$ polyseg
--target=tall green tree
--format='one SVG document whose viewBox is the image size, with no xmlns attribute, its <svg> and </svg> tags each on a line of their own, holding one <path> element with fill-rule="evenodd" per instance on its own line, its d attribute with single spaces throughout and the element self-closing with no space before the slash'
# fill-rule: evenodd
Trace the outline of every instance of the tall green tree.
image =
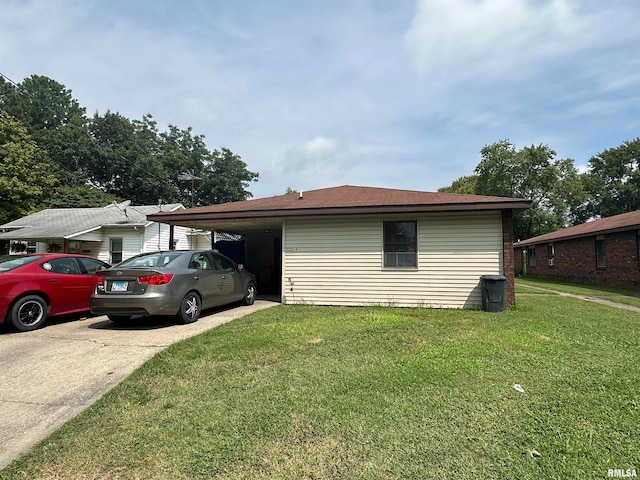
<svg viewBox="0 0 640 480">
<path fill-rule="evenodd" d="M 40 148 L 40 160 L 47 163 L 50 174 L 59 179 L 58 185 L 40 202 L 40 207 L 87 206 L 98 206 L 110 203 L 113 199 L 130 200 L 135 204 L 147 204 L 180 202 L 186 205 L 201 205 L 246 199 L 252 195 L 247 189 L 249 182 L 257 180 L 258 174 L 248 170 L 245 163 L 228 149 L 209 151 L 202 136 L 194 134 L 191 127 L 183 130 L 173 125 L 165 132 L 160 132 L 152 116 L 147 114 L 140 120 L 132 120 L 112 111 L 88 119 L 83 108 L 65 86 L 47 77 L 33 75 L 17 85 L 0 78 L 0 108 L 25 126 L 34 143 Z"/>
<path fill-rule="evenodd" d="M 570 159 L 555 160 L 556 152 L 546 145 L 532 145 L 519 150 L 508 140 L 502 140 L 481 149 L 481 160 L 476 167 L 473 175 L 461 177 L 453 182 L 451 186 L 440 189 L 440 191 L 456 193 L 470 193 L 482 195 L 532 199 L 532 208 L 514 216 L 514 238 L 523 239 L 557 230 L 581 220 L 580 211 L 586 200 L 583 184 L 583 177 L 578 173 Z"/>
<path fill-rule="evenodd" d="M 51 173 L 51 166 L 47 164 L 44 154 L 29 135 L 25 126 L 15 120 L 4 111 L 0 110 L 0 206 L 0 223 L 6 223 L 28 214 L 33 213 L 44 196 L 48 195 L 53 186 L 57 184 L 57 180 Z"/>
<path fill-rule="evenodd" d="M 587 214 L 600 217 L 605 217 L 640 209 L 640 138 L 625 142 L 617 147 L 605 150 L 593 156 L 589 161 L 589 171 L 586 177 L 586 189 L 590 196 Z"/>
<path fill-rule="evenodd" d="M 50 192 L 42 198 L 38 208 L 75 207 L 103 206 L 112 202 L 115 198 L 87 185 L 87 164 L 91 153 L 87 119 L 85 115 L 85 109 L 72 97 L 72 92 L 63 85 L 47 77 L 33 75 L 16 85 L 0 78 L 0 105 L 15 119 L 21 122 L 27 129 L 29 134 L 41 151 L 41 160 L 46 161 L 51 174 L 59 180 Z"/>
<path fill-rule="evenodd" d="M 533 207 L 514 216 L 514 238 L 524 239 L 550 232 L 568 226 L 570 220 L 568 212 L 584 201 L 584 194 L 578 173 L 573 164 L 573 160 L 555 160 L 556 152 L 546 145 L 532 145 L 519 150 L 506 139 L 485 147 L 481 151 L 482 159 L 475 171 L 478 176 L 477 193 L 483 195 L 495 195 L 531 199 Z M 571 190 L 563 190 L 570 186 Z"/>
<path fill-rule="evenodd" d="M 467 176 L 463 176 L 453 181 L 451 185 L 447 187 L 443 187 L 438 189 L 439 192 L 448 193 L 471 194 L 477 194 L 477 185 L 478 177 L 475 175 L 469 175 Z"/>
<path fill-rule="evenodd" d="M 88 175 L 90 184 L 104 192 L 122 199 L 131 200 L 133 204 L 156 204 L 159 200 L 165 203 L 172 201 L 175 194 L 167 180 L 167 175 L 157 153 L 157 133 L 154 123 L 147 118 L 141 122 L 134 122 L 119 114 L 107 111 L 103 116 L 96 114 L 89 125 L 92 138 L 92 154 L 89 162 Z"/>
<path fill-rule="evenodd" d="M 61 174 L 65 174 L 64 183 L 74 182 L 81 184 L 83 168 L 89 154 L 88 120 L 85 114 L 85 110 L 72 95 L 72 91 L 56 81 L 44 76 L 33 75 L 14 87 L 3 81 L 0 104 L 11 116 L 26 126 L 33 139 L 46 154 L 50 163 L 59 166 Z"/>
<path fill-rule="evenodd" d="M 217 204 L 245 200 L 253 196 L 247 189 L 251 183 L 259 178 L 259 173 L 247 170 L 247 165 L 240 157 L 224 147 L 219 150 L 214 150 L 205 163 L 205 167 L 197 196 L 198 205 Z"/>
<path fill-rule="evenodd" d="M 196 205 L 195 193 L 196 187 L 200 187 L 200 181 L 205 175 L 205 166 L 212 154 L 207 148 L 202 135 L 193 135 L 191 127 L 183 130 L 173 125 L 169 125 L 168 131 L 159 134 L 159 154 L 168 177 L 168 182 L 173 186 L 175 191 L 174 200 L 186 206 Z"/>
<path fill-rule="evenodd" d="M 116 195 L 112 195 L 95 188 L 88 185 L 79 185 L 71 186 L 59 184 L 53 188 L 51 195 L 44 196 L 38 206 L 38 209 L 51 208 L 83 208 L 104 207 L 111 204 L 115 201 L 121 201 L 122 199 Z"/>
</svg>

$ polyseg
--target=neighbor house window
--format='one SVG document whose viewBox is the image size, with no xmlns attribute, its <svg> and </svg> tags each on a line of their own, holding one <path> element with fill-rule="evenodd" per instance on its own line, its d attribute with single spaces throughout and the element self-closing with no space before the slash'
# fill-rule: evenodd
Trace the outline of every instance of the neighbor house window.
<svg viewBox="0 0 640 480">
<path fill-rule="evenodd" d="M 528 262 L 529 266 L 535 267 L 536 265 L 536 252 L 535 248 L 529 248 L 528 251 Z"/>
<path fill-rule="evenodd" d="M 555 249 L 553 244 L 548 244 L 548 253 L 547 251 L 548 257 L 548 262 L 549 266 L 553 266 L 554 265 Z"/>
<path fill-rule="evenodd" d="M 606 259 L 605 255 L 606 245 L 604 236 L 598 236 L 595 241 L 596 253 L 596 263 L 597 267 L 606 267 Z"/>
<path fill-rule="evenodd" d="M 110 263 L 114 265 L 122 261 L 123 247 L 123 242 L 122 238 L 111 238 L 110 241 Z"/>
<path fill-rule="evenodd" d="M 68 244 L 68 253 L 73 253 L 77 254 L 81 253 L 81 247 L 82 249 L 81 241 L 69 241 Z"/>
<path fill-rule="evenodd" d="M 383 221 L 384 265 L 385 268 L 417 268 L 417 221 Z"/>
</svg>

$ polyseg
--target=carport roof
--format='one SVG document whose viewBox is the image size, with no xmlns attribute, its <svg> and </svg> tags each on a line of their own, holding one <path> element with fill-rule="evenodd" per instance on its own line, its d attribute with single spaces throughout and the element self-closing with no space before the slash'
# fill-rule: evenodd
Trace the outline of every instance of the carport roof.
<svg viewBox="0 0 640 480">
<path fill-rule="evenodd" d="M 531 207 L 531 200 L 513 198 L 445 193 L 440 193 L 344 185 L 344 186 L 292 193 L 276 196 L 187 209 L 180 211 L 149 215 L 150 220 L 167 223 L 204 228 L 204 222 L 247 219 L 292 217 L 297 216 L 323 216 L 330 215 L 408 213 L 438 211 L 493 210 L 523 210 Z"/>
</svg>

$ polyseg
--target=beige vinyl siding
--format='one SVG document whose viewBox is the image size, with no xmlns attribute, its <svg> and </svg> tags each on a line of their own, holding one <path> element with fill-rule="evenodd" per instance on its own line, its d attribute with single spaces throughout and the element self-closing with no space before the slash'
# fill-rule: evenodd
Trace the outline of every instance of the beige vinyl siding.
<svg viewBox="0 0 640 480">
<path fill-rule="evenodd" d="M 308 303 L 312 304 L 417 306 L 447 308 L 477 308 L 481 305 L 480 276 L 486 274 L 500 274 L 502 270 L 502 229 L 500 212 L 428 214 L 410 216 L 360 217 L 287 220 L 283 244 L 283 303 Z M 418 269 L 383 269 L 383 243 L 382 220 L 417 220 L 418 234 Z"/>
</svg>

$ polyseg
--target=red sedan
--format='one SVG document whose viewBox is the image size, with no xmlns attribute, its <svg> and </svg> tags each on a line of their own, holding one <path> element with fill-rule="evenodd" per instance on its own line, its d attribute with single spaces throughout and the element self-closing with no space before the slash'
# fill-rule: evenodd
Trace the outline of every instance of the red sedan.
<svg viewBox="0 0 640 480">
<path fill-rule="evenodd" d="M 31 254 L 0 261 L 0 323 L 7 322 L 20 331 L 29 331 L 41 327 L 48 317 L 52 316 L 89 311 L 91 294 L 96 283 L 95 272 L 109 268 L 108 264 L 90 256 L 69 254 Z"/>
</svg>

